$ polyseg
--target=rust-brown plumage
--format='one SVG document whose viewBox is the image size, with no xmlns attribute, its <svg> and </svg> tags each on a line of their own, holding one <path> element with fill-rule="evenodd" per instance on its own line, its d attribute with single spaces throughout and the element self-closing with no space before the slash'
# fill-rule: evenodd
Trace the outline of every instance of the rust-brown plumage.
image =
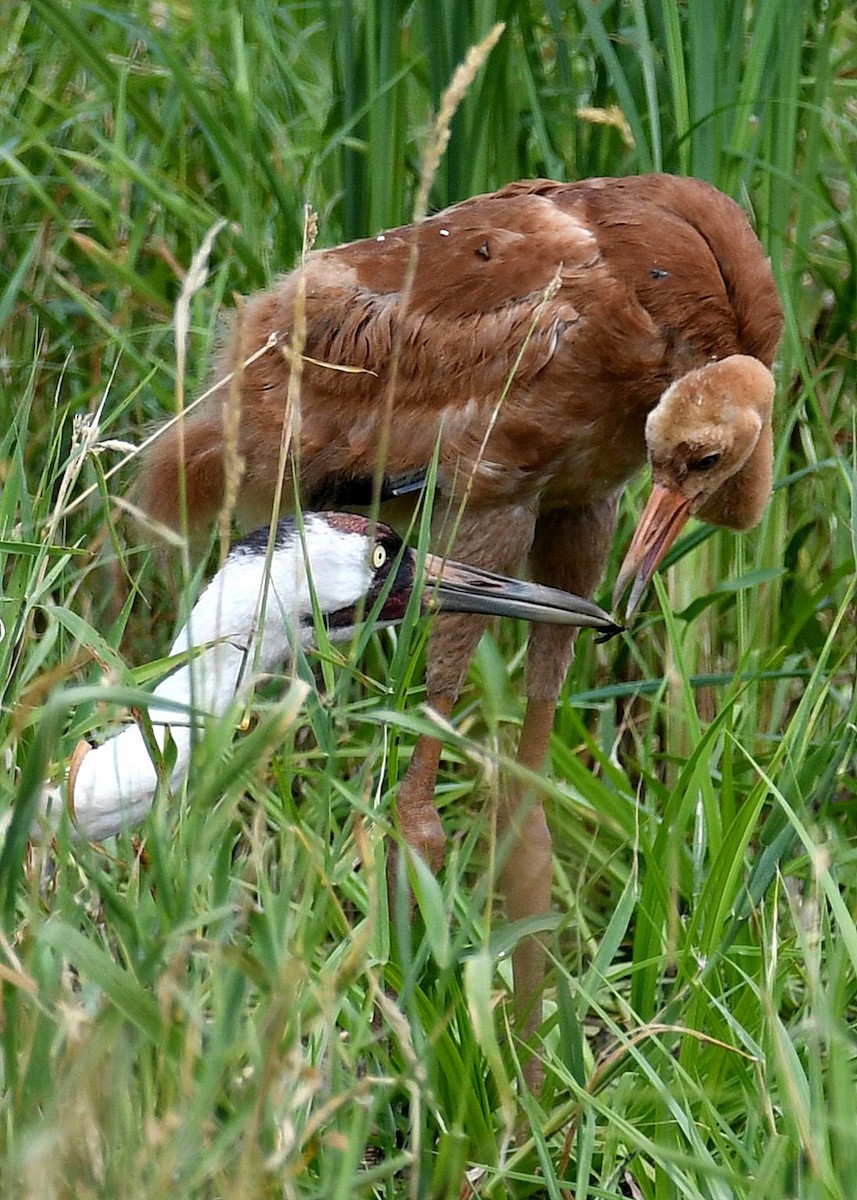
<svg viewBox="0 0 857 1200">
<path fill-rule="evenodd" d="M 768 374 L 783 325 L 769 263 L 741 208 L 700 181 L 654 175 L 573 183 L 523 182 L 463 202 L 423 222 L 309 256 L 301 284 L 297 271 L 247 303 L 239 328 L 215 369 L 240 373 L 240 451 L 245 463 L 238 499 L 238 517 L 248 526 L 270 518 L 290 370 L 287 346 L 301 286 L 305 287 L 307 358 L 366 371 L 348 374 L 303 361 L 298 446 L 302 500 L 316 506 L 350 479 L 374 474 L 387 398 L 393 414 L 384 472 L 393 476 L 426 467 L 440 438 L 439 491 L 468 502 L 454 541 L 456 557 L 506 573 L 528 569 L 537 580 L 589 596 L 601 577 L 622 485 L 651 457 L 658 477 L 656 492 L 688 491 L 670 510 L 670 539 L 690 511 L 738 528 L 758 521 L 770 490 L 772 385 Z M 550 838 L 538 796 L 523 805 L 514 787 L 508 794 L 503 816 L 514 831 L 504 882 L 510 915 L 517 917 L 549 907 Z M 527 712 L 518 755 L 531 768 L 542 765 L 557 697 L 570 661 L 573 635 L 566 629 L 535 624 L 530 639 Z M 185 470 L 190 525 L 211 521 L 223 501 L 223 388 L 184 424 Z M 443 836 L 432 799 L 440 744 L 425 737 L 418 744 L 397 802 L 403 836 L 437 865 L 443 854 Z M 430 647 L 428 699 L 442 713 L 450 712 L 484 623 L 477 618 L 439 618 Z M 161 522 L 178 523 L 178 438 L 171 431 L 151 448 L 141 475 L 141 506 Z M 666 549 L 658 511 L 636 543 L 622 583 L 637 571 L 636 595 Z M 541 987 L 541 949 L 525 942 L 515 963 L 525 1005 Z M 400 294 L 415 239 L 419 247 L 413 291 L 403 313 Z M 734 453 L 706 445 L 712 431 L 729 434 L 737 420 Z M 667 391 L 676 417 L 647 421 Z M 709 414 L 684 436 L 683 415 L 703 409 Z M 274 332 L 280 345 L 240 369 Z"/>
</svg>

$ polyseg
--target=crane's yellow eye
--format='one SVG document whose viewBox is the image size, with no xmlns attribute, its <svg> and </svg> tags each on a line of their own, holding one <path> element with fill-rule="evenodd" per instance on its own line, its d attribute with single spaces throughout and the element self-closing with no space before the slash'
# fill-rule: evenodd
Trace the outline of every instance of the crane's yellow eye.
<svg viewBox="0 0 857 1200">
<path fill-rule="evenodd" d="M 372 564 L 374 569 L 377 570 L 383 567 L 387 559 L 387 552 L 385 547 L 380 543 L 375 545 L 372 556 Z"/>
</svg>

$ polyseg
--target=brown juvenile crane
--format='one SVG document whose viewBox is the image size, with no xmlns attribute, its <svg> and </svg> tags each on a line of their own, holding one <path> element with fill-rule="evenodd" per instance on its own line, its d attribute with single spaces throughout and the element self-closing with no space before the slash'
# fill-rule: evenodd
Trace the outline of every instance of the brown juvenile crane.
<svg viewBox="0 0 857 1200">
<path fill-rule="evenodd" d="M 380 445 L 386 445 L 384 472 L 390 478 L 424 470 L 440 441 L 439 461 L 437 514 L 468 500 L 450 548 L 439 517 L 437 544 L 472 564 L 510 575 L 527 570 L 536 581 L 589 597 L 601 579 L 622 486 L 650 459 L 655 487 L 619 576 L 617 595 L 633 579 L 631 608 L 688 515 L 741 530 L 759 521 L 771 489 L 773 359 L 782 328 L 781 310 L 768 261 L 741 207 L 711 186 L 691 179 L 652 175 L 576 182 L 527 181 L 464 201 L 422 222 L 308 256 L 306 266 L 249 300 L 236 333 L 217 364 L 218 377 L 237 371 L 241 406 L 239 448 L 245 464 L 236 509 L 245 527 L 270 519 L 292 359 L 288 351 L 299 292 L 305 287 L 305 337 L 297 461 L 304 506 L 326 507 L 375 473 Z M 551 895 L 551 841 L 540 799 L 511 784 L 500 809 L 511 836 L 502 880 L 510 919 L 548 910 Z M 574 630 L 535 623 L 529 642 L 526 712 L 517 755 L 524 765 L 538 771 L 546 754 L 557 699 L 571 659 Z M 192 528 L 213 520 L 224 497 L 223 385 L 185 424 L 183 436 L 187 507 Z M 443 857 L 444 837 L 433 799 L 441 741 L 422 736 L 396 799 L 402 836 L 437 869 Z M 438 618 L 428 654 L 428 701 L 440 714 L 450 714 L 485 621 L 456 615 Z M 142 471 L 141 506 L 162 523 L 179 524 L 179 439 L 174 429 L 152 445 Z M 543 949 L 531 939 L 515 952 L 516 989 L 533 1029 L 543 977 Z M 413 288 L 403 308 L 402 289 L 414 244 L 418 252 Z M 275 333 L 277 346 L 240 368 Z M 382 435 L 386 412 L 392 414 L 388 440 Z M 363 370 L 331 371 L 329 364 Z"/>
</svg>

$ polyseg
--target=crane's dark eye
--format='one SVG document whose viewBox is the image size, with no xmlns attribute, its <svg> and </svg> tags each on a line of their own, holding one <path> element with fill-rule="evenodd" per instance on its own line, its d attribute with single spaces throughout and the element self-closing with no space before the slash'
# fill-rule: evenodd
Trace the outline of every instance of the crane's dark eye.
<svg viewBox="0 0 857 1200">
<path fill-rule="evenodd" d="M 375 570 L 379 570 L 383 567 L 387 560 L 388 554 L 386 547 L 380 543 L 376 543 L 372 553 L 372 565 Z"/>
<path fill-rule="evenodd" d="M 711 453 L 703 457 L 692 464 L 692 469 L 700 471 L 707 471 L 713 468 L 720 460 L 720 455 L 717 453 Z"/>
</svg>

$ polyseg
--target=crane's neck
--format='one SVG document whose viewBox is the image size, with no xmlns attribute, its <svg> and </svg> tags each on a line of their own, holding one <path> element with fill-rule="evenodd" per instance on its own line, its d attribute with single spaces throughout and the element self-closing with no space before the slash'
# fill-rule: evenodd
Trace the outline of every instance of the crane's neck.
<svg viewBox="0 0 857 1200">
<path fill-rule="evenodd" d="M 771 493 L 773 472 L 773 435 L 770 413 L 763 418 L 759 437 L 755 447 L 742 467 L 724 483 L 698 511 L 696 515 L 703 521 L 737 530 L 744 530 L 752 527 L 760 521 Z"/>
</svg>

